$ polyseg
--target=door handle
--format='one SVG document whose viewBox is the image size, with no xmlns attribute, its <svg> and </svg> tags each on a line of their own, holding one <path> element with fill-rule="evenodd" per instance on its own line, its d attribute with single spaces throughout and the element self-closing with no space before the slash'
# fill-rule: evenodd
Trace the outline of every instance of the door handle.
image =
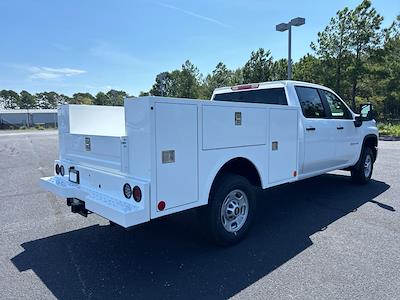
<svg viewBox="0 0 400 300">
<path fill-rule="evenodd" d="M 341 126 L 340 126 L 336 128 L 338 129 L 336 130 L 343 130 L 345 128 Z"/>
<path fill-rule="evenodd" d="M 317 129 L 314 127 L 307 127 L 306 130 L 309 131 L 314 131 Z"/>
</svg>

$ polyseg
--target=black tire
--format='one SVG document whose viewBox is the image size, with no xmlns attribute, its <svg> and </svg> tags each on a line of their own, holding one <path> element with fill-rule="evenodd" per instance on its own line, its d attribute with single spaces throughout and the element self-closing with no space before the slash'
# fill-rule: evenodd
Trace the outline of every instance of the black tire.
<svg viewBox="0 0 400 300">
<path fill-rule="evenodd" d="M 208 205 L 201 209 L 200 215 L 202 226 L 207 232 L 207 236 L 215 243 L 219 245 L 226 246 L 232 245 L 237 243 L 244 238 L 248 231 L 253 220 L 256 209 L 256 204 L 255 189 L 246 178 L 238 175 L 228 173 L 223 175 L 215 184 L 210 194 Z M 235 206 L 235 201 L 239 201 L 243 204 L 247 198 L 247 205 Z M 229 221 L 225 216 L 229 216 L 234 221 Z M 222 211 L 231 212 L 230 214 L 225 213 L 224 216 Z M 234 231 L 229 231 L 225 228 L 228 227 Z M 236 229 L 234 222 L 240 219 L 236 224 Z M 228 199 L 229 193 L 232 193 L 230 198 Z M 234 225 L 231 226 L 227 225 L 230 223 Z M 248 216 L 244 217 L 246 213 L 246 211 Z"/>
<path fill-rule="evenodd" d="M 365 184 L 369 182 L 371 178 L 373 170 L 374 159 L 374 155 L 372 149 L 369 147 L 365 147 L 362 151 L 360 158 L 356 165 L 351 169 L 351 174 L 353 182 L 360 184 Z M 368 160 L 370 163 L 370 169 L 366 170 L 367 169 L 366 165 L 368 164 Z"/>
</svg>

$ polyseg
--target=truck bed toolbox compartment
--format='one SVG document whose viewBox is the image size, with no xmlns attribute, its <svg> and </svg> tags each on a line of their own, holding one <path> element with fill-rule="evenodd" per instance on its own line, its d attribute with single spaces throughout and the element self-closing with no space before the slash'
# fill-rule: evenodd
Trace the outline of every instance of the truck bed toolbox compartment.
<svg viewBox="0 0 400 300">
<path fill-rule="evenodd" d="M 64 159 L 91 166 L 95 166 L 99 168 L 111 169 L 122 172 L 128 172 L 128 142 L 125 136 L 118 137 L 112 136 L 100 136 L 80 134 L 64 134 L 64 143 L 68 148 L 63 151 Z"/>
</svg>

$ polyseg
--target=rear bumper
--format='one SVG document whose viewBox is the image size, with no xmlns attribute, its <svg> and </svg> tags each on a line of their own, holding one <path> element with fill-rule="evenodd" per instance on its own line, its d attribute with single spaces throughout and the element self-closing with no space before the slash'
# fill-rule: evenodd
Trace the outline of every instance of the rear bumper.
<svg viewBox="0 0 400 300">
<path fill-rule="evenodd" d="M 45 177 L 40 179 L 40 184 L 42 188 L 55 194 L 63 198 L 75 198 L 84 201 L 86 209 L 124 227 L 128 227 L 149 221 L 150 220 L 149 201 L 149 184 L 138 180 L 127 179 L 121 176 L 104 173 L 99 175 L 102 172 L 90 170 L 91 174 L 96 173 L 96 177 L 119 177 L 116 181 L 127 182 L 132 186 L 137 185 L 141 188 L 143 196 L 139 203 L 135 202 L 132 198 L 128 199 L 124 198 L 123 196 L 119 197 L 111 192 L 100 192 L 93 189 L 82 184 L 71 183 L 68 179 L 68 175 L 62 176 Z M 89 170 L 85 171 L 81 168 L 75 167 L 82 172 L 83 177 Z M 114 182 L 117 178 L 112 178 Z M 115 187 L 120 190 L 119 186 Z M 107 181 L 107 178 L 102 179 Z"/>
</svg>

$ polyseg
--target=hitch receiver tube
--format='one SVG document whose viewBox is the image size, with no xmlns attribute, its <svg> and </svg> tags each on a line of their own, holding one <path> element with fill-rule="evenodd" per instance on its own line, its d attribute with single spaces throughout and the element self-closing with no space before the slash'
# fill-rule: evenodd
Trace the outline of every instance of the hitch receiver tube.
<svg viewBox="0 0 400 300">
<path fill-rule="evenodd" d="M 77 213 L 85 217 L 90 213 L 85 207 L 85 202 L 81 200 L 74 198 L 67 198 L 67 206 L 70 206 L 71 208 L 71 212 L 73 213 Z"/>
</svg>

